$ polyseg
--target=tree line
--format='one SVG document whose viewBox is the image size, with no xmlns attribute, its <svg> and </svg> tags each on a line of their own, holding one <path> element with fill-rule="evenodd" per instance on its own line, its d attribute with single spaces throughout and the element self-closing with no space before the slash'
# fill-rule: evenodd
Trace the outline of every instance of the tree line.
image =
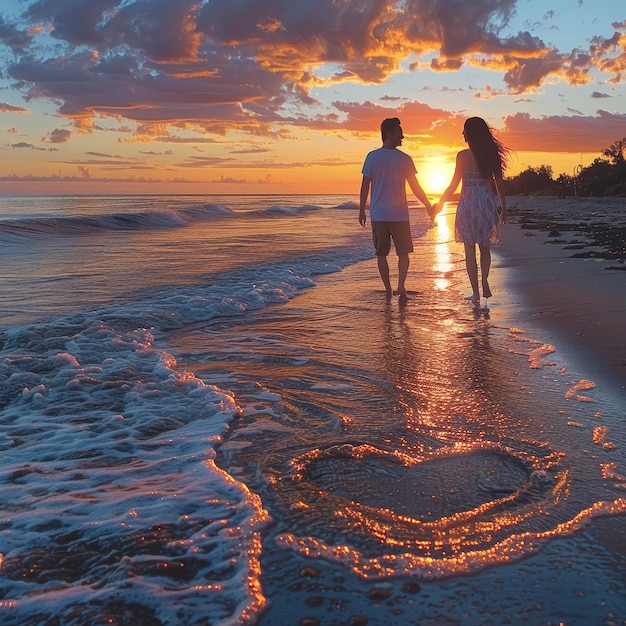
<svg viewBox="0 0 626 626">
<path fill-rule="evenodd" d="M 551 166 L 543 165 L 534 168 L 529 166 L 526 170 L 513 177 L 506 177 L 504 181 L 507 195 L 559 195 L 559 197 L 572 196 L 621 196 L 626 197 L 626 137 L 617 141 L 607 148 L 601 151 L 602 156 L 598 157 L 587 167 L 579 166 L 574 174 L 570 175 L 562 173 L 554 179 L 553 171 Z"/>
</svg>

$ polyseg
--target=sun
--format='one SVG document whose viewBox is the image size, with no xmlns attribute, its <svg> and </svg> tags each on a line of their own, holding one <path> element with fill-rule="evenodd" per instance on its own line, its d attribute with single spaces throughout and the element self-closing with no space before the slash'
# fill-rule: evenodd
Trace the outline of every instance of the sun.
<svg viewBox="0 0 626 626">
<path fill-rule="evenodd" d="M 439 171 L 433 171 L 428 175 L 428 179 L 424 183 L 426 187 L 430 193 L 434 193 L 441 194 L 445 189 L 447 185 L 448 181 L 447 177 L 443 172 Z"/>
<path fill-rule="evenodd" d="M 454 172 L 454 164 L 443 158 L 430 159 L 425 160 L 417 165 L 418 172 L 417 176 L 421 186 L 427 194 L 434 196 L 440 196 L 448 185 Z"/>
</svg>

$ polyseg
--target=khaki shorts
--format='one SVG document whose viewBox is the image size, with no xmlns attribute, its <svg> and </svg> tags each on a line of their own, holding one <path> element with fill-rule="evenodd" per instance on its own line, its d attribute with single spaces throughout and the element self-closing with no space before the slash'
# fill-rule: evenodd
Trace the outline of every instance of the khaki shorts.
<svg viewBox="0 0 626 626">
<path fill-rule="evenodd" d="M 376 256 L 385 256 L 389 255 L 392 238 L 397 255 L 404 255 L 413 252 L 413 244 L 409 220 L 406 221 L 372 221 L 372 227 L 373 241 L 376 253 Z"/>
</svg>

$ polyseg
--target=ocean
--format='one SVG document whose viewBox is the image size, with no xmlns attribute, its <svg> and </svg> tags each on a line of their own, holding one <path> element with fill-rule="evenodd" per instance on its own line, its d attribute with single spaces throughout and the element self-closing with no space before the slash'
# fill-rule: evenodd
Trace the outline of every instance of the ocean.
<svg viewBox="0 0 626 626">
<path fill-rule="evenodd" d="M 99 196 L 0 196 L 0 238 L 2 253 L 0 345 L 0 622 L 4 625 L 340 625 L 626 624 L 625 577 L 626 457 L 623 402 L 607 387 L 565 361 L 558 347 L 542 340 L 541 327 L 495 323 L 488 309 L 474 309 L 463 300 L 468 288 L 462 253 L 446 220 L 432 228 L 423 209 L 411 206 L 414 242 L 406 302 L 387 301 L 377 272 L 369 228 L 360 228 L 356 196 L 185 195 Z"/>
</svg>

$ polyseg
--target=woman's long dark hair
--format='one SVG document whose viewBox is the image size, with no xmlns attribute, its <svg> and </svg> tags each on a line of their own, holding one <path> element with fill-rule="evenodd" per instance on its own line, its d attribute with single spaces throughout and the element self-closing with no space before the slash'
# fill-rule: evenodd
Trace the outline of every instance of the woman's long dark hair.
<svg viewBox="0 0 626 626">
<path fill-rule="evenodd" d="M 474 155 L 479 169 L 483 177 L 490 179 L 495 174 L 502 174 L 506 167 L 508 156 L 510 150 L 495 138 L 493 131 L 483 119 L 479 117 L 471 117 L 466 120 L 464 126 L 464 135 L 469 147 Z"/>
</svg>

